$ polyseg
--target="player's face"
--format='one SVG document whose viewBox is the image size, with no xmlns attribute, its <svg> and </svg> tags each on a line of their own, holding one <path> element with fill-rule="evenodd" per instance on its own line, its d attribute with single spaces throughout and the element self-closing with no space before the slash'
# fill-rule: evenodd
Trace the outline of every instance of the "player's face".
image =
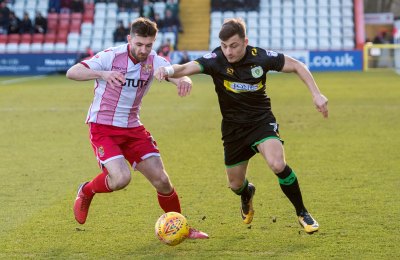
<svg viewBox="0 0 400 260">
<path fill-rule="evenodd" d="M 155 36 L 153 37 L 143 37 L 136 34 L 132 38 L 131 35 L 128 35 L 128 42 L 130 45 L 130 50 L 132 55 L 135 59 L 139 61 L 143 61 L 146 60 L 152 49 L 153 44 L 155 40 Z"/>
<path fill-rule="evenodd" d="M 238 34 L 236 34 L 233 36 L 225 41 L 221 41 L 221 48 L 225 56 L 229 63 L 233 63 L 237 62 L 244 56 L 246 51 L 246 47 L 248 43 L 248 39 L 246 38 L 244 39 L 240 38 Z"/>
</svg>

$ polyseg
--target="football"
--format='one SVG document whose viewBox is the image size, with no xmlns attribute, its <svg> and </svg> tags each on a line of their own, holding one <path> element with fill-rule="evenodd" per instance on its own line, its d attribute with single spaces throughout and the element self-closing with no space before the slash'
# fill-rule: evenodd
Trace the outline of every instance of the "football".
<svg viewBox="0 0 400 260">
<path fill-rule="evenodd" d="M 181 214 L 176 212 L 167 212 L 160 216 L 155 225 L 155 233 L 158 239 L 162 242 L 168 245 L 173 246 L 177 245 L 184 241 L 189 234 L 189 230 L 190 228 L 185 217 Z"/>
</svg>

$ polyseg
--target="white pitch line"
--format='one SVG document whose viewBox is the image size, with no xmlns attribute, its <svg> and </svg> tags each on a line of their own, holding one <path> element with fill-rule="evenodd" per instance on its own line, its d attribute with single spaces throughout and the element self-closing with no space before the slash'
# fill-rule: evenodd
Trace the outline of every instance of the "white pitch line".
<svg viewBox="0 0 400 260">
<path fill-rule="evenodd" d="M 46 77 L 45 75 L 38 75 L 40 76 L 36 76 L 26 77 L 18 78 L 2 81 L 0 83 L 3 85 L 7 85 L 11 84 L 24 82 L 34 80 L 36 80 Z"/>
</svg>

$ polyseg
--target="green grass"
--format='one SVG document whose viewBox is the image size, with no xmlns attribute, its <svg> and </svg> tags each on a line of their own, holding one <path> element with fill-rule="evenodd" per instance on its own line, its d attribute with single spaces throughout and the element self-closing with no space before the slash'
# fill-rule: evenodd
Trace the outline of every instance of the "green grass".
<svg viewBox="0 0 400 260">
<path fill-rule="evenodd" d="M 193 76 L 194 86 L 192 94 L 185 98 L 177 97 L 175 88 L 167 83 L 155 83 L 143 103 L 142 121 L 158 142 L 166 168 L 180 195 L 183 211 L 191 225 L 209 233 L 211 239 L 200 241 L 187 241 L 175 247 L 164 246 L 154 236 L 154 223 L 162 212 L 158 205 L 154 190 L 140 173 L 134 172 L 131 184 L 123 191 L 96 195 L 86 225 L 78 225 L 73 218 L 72 207 L 78 185 L 94 177 L 99 171 L 89 142 L 85 116 L 93 94 L 93 82 L 72 82 L 61 76 L 29 79 L 19 83 L 0 78 L 0 259 L 7 259 L 207 259 L 255 259 L 276 258 L 395 259 L 400 253 L 399 189 L 400 155 L 400 93 L 399 76 L 391 72 L 350 73 L 318 73 L 314 75 L 322 91 L 329 99 L 329 119 L 325 120 L 315 109 L 305 86 L 293 75 L 273 74 L 269 76 L 268 89 L 285 144 L 286 159 L 298 175 L 306 205 L 321 226 L 320 232 L 310 236 L 304 233 L 297 224 L 294 210 L 280 189 L 276 179 L 258 154 L 251 161 L 247 177 L 258 187 L 254 203 L 256 212 L 252 225 L 247 226 L 241 223 L 238 210 L 240 199 L 229 190 L 225 176 L 220 131 L 220 113 L 212 82 L 208 76 Z"/>
</svg>

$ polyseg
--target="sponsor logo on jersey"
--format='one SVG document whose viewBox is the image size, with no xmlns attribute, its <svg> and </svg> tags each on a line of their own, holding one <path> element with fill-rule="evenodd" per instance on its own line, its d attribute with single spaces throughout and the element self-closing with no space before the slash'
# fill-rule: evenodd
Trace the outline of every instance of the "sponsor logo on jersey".
<svg viewBox="0 0 400 260">
<path fill-rule="evenodd" d="M 233 68 L 227 68 L 227 74 L 232 75 L 233 75 L 234 71 Z"/>
<path fill-rule="evenodd" d="M 278 56 L 278 53 L 273 51 L 266 51 L 267 56 L 276 57 Z"/>
<path fill-rule="evenodd" d="M 148 84 L 148 80 L 138 79 L 132 79 L 126 78 L 125 84 L 121 85 L 123 86 L 136 88 L 140 88 L 144 87 Z"/>
<path fill-rule="evenodd" d="M 261 82 L 260 82 L 256 84 L 250 84 L 238 82 L 232 82 L 225 80 L 224 81 L 224 85 L 227 90 L 233 92 L 237 93 L 242 92 L 253 92 L 258 90 L 262 88 L 263 86 Z"/>
<path fill-rule="evenodd" d="M 252 76 L 255 78 L 258 78 L 262 76 L 263 74 L 263 70 L 261 66 L 258 66 L 251 69 Z"/>
<path fill-rule="evenodd" d="M 208 53 L 204 55 L 203 58 L 208 59 L 212 58 L 216 58 L 217 55 L 214 53 Z"/>
<path fill-rule="evenodd" d="M 251 53 L 253 56 L 257 56 L 257 49 L 256 48 L 252 48 Z"/>
<path fill-rule="evenodd" d="M 126 73 L 126 68 L 124 67 L 113 66 L 115 65 L 112 66 L 112 71 L 118 71 L 122 73 Z"/>
</svg>

